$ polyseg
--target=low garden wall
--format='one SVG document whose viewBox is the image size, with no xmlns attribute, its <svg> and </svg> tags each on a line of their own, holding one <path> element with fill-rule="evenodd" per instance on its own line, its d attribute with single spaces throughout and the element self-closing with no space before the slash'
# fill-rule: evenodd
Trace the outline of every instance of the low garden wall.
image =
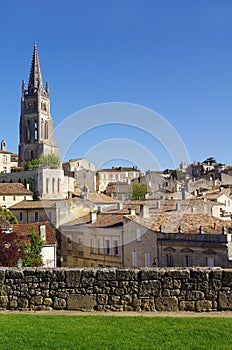
<svg viewBox="0 0 232 350">
<path fill-rule="evenodd" d="M 88 311 L 92 310 L 101 311 L 193 311 L 201 312 L 210 311 L 232 310 L 232 270 L 217 268 L 191 268 L 187 269 L 165 268 L 139 269 L 69 269 L 59 268 L 55 269 L 31 268 L 21 269 L 0 268 L 0 309 L 17 310 L 77 310 Z"/>
</svg>

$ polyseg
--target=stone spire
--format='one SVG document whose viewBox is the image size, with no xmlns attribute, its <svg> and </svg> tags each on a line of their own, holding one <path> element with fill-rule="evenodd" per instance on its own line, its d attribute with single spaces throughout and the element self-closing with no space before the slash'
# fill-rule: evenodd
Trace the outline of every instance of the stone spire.
<svg viewBox="0 0 232 350">
<path fill-rule="evenodd" d="M 42 77 L 39 60 L 37 48 L 36 43 L 36 41 L 34 41 L 34 48 L 32 57 L 32 61 L 31 66 L 29 79 L 28 86 L 28 94 L 36 92 L 34 91 L 39 91 L 43 90 L 43 86 Z"/>
</svg>

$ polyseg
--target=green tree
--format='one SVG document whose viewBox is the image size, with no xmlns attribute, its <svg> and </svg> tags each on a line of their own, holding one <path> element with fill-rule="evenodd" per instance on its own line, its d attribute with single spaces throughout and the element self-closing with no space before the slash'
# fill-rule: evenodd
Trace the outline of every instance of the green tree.
<svg viewBox="0 0 232 350">
<path fill-rule="evenodd" d="M 132 185 L 132 199 L 139 200 L 146 198 L 145 197 L 146 192 L 147 194 L 147 185 L 145 184 L 136 184 Z"/>
<path fill-rule="evenodd" d="M 58 169 L 60 166 L 60 161 L 59 157 L 54 154 L 50 154 L 48 155 L 44 155 L 39 158 L 39 164 L 40 168 L 49 169 Z"/>
<path fill-rule="evenodd" d="M 26 267 L 35 267 L 42 266 L 42 251 L 43 243 L 42 239 L 39 234 L 34 227 L 30 227 L 32 228 L 29 228 L 30 239 L 30 243 L 23 242 L 22 247 L 23 252 L 22 257 L 23 266 Z"/>
<path fill-rule="evenodd" d="M 204 163 L 212 165 L 217 163 L 216 158 L 214 157 L 209 157 L 202 163 Z"/>
<path fill-rule="evenodd" d="M 24 165 L 24 169 L 25 171 L 30 170 L 39 169 L 40 165 L 40 163 L 39 159 L 34 159 L 28 162 Z"/>
<path fill-rule="evenodd" d="M 9 209 L 0 207 L 0 216 L 1 216 L 11 224 L 17 224 L 18 222 L 18 220 L 17 219 Z"/>
</svg>

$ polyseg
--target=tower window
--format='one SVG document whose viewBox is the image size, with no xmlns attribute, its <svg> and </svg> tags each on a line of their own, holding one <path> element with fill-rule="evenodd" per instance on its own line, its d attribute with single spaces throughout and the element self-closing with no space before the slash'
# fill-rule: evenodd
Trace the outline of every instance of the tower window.
<svg viewBox="0 0 232 350">
<path fill-rule="evenodd" d="M 27 141 L 30 142 L 30 122 L 28 119 L 27 124 Z"/>
<path fill-rule="evenodd" d="M 48 124 L 46 120 L 45 122 L 45 131 L 44 129 L 45 133 L 44 137 L 45 135 L 45 137 L 43 138 L 48 139 Z"/>
<path fill-rule="evenodd" d="M 34 121 L 34 140 L 37 141 L 38 139 L 38 126 L 37 121 Z"/>
</svg>

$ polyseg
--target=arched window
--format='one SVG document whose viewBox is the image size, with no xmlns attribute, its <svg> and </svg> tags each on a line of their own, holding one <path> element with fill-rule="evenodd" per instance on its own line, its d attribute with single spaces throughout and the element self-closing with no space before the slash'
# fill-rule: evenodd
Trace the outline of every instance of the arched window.
<svg viewBox="0 0 232 350">
<path fill-rule="evenodd" d="M 27 141 L 30 142 L 31 135 L 30 126 L 30 122 L 31 121 L 27 120 Z"/>
<path fill-rule="evenodd" d="M 30 158 L 33 159 L 34 158 L 34 154 L 32 149 L 30 152 Z"/>
<path fill-rule="evenodd" d="M 38 139 L 38 125 L 36 119 L 34 122 L 34 140 L 37 141 Z"/>
<path fill-rule="evenodd" d="M 52 192 L 54 195 L 55 191 L 55 178 L 52 178 Z"/>
<path fill-rule="evenodd" d="M 45 120 L 41 119 L 41 129 L 40 134 L 41 132 L 41 137 L 43 140 L 44 136 L 44 121 Z"/>
<path fill-rule="evenodd" d="M 60 193 L 60 180 L 58 177 L 57 184 L 57 193 Z"/>
<path fill-rule="evenodd" d="M 43 138 L 48 139 L 48 123 L 49 122 L 45 121 L 45 137 Z"/>
<path fill-rule="evenodd" d="M 46 192 L 48 195 L 49 191 L 49 178 L 46 178 Z"/>
</svg>

